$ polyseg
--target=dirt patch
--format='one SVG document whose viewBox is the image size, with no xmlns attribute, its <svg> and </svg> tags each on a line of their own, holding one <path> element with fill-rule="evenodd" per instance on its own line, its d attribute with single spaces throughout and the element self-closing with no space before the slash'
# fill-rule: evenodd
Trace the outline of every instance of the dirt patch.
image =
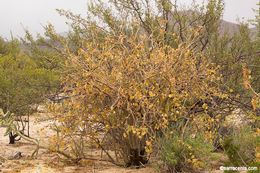
<svg viewBox="0 0 260 173">
<path fill-rule="evenodd" d="M 136 169 L 126 168 L 122 168 L 118 167 L 106 162 L 96 161 L 90 161 L 86 160 L 82 162 L 81 166 L 77 166 L 75 165 L 69 166 L 60 161 L 58 156 L 43 149 L 40 149 L 37 159 L 31 159 L 30 157 L 33 151 L 36 146 L 35 145 L 23 140 L 18 141 L 13 145 L 8 144 L 9 140 L 8 136 L 4 136 L 5 132 L 5 128 L 0 128 L 0 156 L 5 158 L 9 158 L 15 155 L 15 153 L 20 152 L 22 153 L 22 157 L 18 160 L 7 160 L 0 165 L 0 172 L 7 173 L 155 173 L 155 171 L 150 164 L 145 168 Z M 34 117 L 31 117 L 30 130 L 30 136 L 39 140 L 40 140 L 41 145 L 45 145 L 48 141 L 49 137 L 53 134 L 50 129 L 50 125 L 52 121 L 42 115 Z M 91 151 L 92 154 L 98 155 L 101 151 Z M 37 117 L 41 117 L 40 121 Z"/>
</svg>

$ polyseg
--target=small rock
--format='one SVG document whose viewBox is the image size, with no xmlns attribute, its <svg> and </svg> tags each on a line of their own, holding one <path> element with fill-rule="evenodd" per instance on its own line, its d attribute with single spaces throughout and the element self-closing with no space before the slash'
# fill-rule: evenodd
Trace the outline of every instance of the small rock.
<svg viewBox="0 0 260 173">
<path fill-rule="evenodd" d="M 21 158 L 22 157 L 22 153 L 20 152 L 16 152 L 14 155 L 9 157 L 8 159 L 11 160 L 17 160 Z"/>
</svg>

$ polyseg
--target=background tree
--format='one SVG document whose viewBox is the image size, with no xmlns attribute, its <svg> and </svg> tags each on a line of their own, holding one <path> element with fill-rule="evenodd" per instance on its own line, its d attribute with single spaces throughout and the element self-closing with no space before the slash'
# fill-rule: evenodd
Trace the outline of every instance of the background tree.
<svg viewBox="0 0 260 173">
<path fill-rule="evenodd" d="M 23 133 L 25 130 L 25 123 L 21 117 L 25 115 L 29 115 L 36 111 L 38 105 L 44 101 L 47 97 L 50 94 L 56 89 L 59 83 L 58 76 L 52 71 L 44 68 L 38 67 L 34 60 L 29 57 L 23 53 L 20 49 L 20 44 L 17 40 L 13 40 L 8 42 L 2 41 L 1 44 L 1 50 L 2 54 L 0 56 L 0 106 L 4 112 L 10 112 L 14 114 L 21 121 L 21 125 L 20 129 Z M 10 131 L 9 134 L 10 139 L 10 143 L 14 143 L 17 135 Z"/>
</svg>

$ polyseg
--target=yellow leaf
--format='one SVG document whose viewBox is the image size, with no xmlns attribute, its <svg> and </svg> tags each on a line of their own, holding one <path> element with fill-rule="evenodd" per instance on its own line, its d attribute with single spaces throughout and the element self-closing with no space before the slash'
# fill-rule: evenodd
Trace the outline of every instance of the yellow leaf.
<svg viewBox="0 0 260 173">
<path fill-rule="evenodd" d="M 175 96 L 173 94 L 169 94 L 168 96 L 169 98 L 173 98 Z"/>
<path fill-rule="evenodd" d="M 154 97 L 156 95 L 151 91 L 149 91 L 149 95 L 150 97 Z"/>
<path fill-rule="evenodd" d="M 202 106 L 203 109 L 206 110 L 208 109 L 208 106 L 205 102 Z"/>
<path fill-rule="evenodd" d="M 251 101 L 252 106 L 255 111 L 257 107 L 257 98 L 255 97 L 253 97 Z"/>
</svg>

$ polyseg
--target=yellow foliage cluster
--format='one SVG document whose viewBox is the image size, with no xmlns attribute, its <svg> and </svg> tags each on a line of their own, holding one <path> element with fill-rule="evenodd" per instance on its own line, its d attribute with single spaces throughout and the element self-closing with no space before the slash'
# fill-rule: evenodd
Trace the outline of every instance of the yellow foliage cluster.
<svg viewBox="0 0 260 173">
<path fill-rule="evenodd" d="M 116 37 L 107 36 L 100 42 L 90 42 L 87 40 L 82 40 L 85 48 L 79 50 L 77 55 L 73 54 L 68 54 L 67 65 L 71 72 L 62 77 L 66 84 L 66 89 L 71 97 L 56 109 L 57 115 L 57 120 L 60 125 L 60 133 L 65 137 L 70 137 L 79 133 L 83 136 L 87 136 L 95 141 L 99 141 L 105 132 L 110 135 L 116 137 L 117 143 L 124 141 L 124 145 L 134 148 L 145 147 L 147 153 L 152 152 L 152 143 L 149 138 L 155 136 L 157 132 L 162 130 L 168 127 L 170 123 L 175 122 L 182 118 L 192 118 L 197 112 L 190 112 L 198 100 L 202 100 L 209 99 L 213 97 L 226 97 L 219 91 L 216 81 L 221 80 L 217 72 L 218 68 L 211 64 L 205 56 L 201 53 L 197 53 L 196 49 L 192 49 L 192 40 L 187 41 L 187 43 L 180 44 L 177 48 L 172 48 L 165 44 L 160 43 L 151 49 L 147 48 L 149 39 L 145 37 L 140 41 L 139 36 L 133 36 L 120 35 Z M 208 106 L 205 102 L 202 107 L 207 114 Z M 125 146 L 121 146 L 122 152 L 126 153 Z"/>
<path fill-rule="evenodd" d="M 108 30 L 95 24 L 90 25 L 86 24 L 87 35 L 76 41 L 81 45 L 75 52 L 67 48 L 71 45 L 64 43 L 64 50 L 66 71 L 62 78 L 65 88 L 64 92 L 69 98 L 60 105 L 53 109 L 56 114 L 57 125 L 60 137 L 72 144 L 74 138 L 81 139 L 85 142 L 93 141 L 100 147 L 107 144 L 105 140 L 109 140 L 111 150 L 118 152 L 127 160 L 134 150 L 141 152 L 144 148 L 147 153 L 151 153 L 156 136 L 172 125 L 181 122 L 178 126 L 183 133 L 191 121 L 196 121 L 194 117 L 207 115 L 211 111 L 208 103 L 215 98 L 225 99 L 227 94 L 221 93 L 218 84 L 222 79 L 218 72 L 219 67 L 212 63 L 205 53 L 197 46 L 203 27 L 198 26 L 190 28 L 185 40 L 181 40 L 176 34 L 170 33 L 164 28 L 155 27 L 151 24 L 151 33 L 143 32 L 148 30 L 138 19 L 132 18 L 128 25 L 123 25 L 116 30 Z M 105 21 L 111 28 L 113 21 Z M 210 126 L 214 123 L 206 124 L 201 126 Z M 164 19 L 158 19 L 162 24 Z M 74 150 L 81 147 L 74 146 Z M 170 45 L 167 40 L 172 41 Z"/>
</svg>

